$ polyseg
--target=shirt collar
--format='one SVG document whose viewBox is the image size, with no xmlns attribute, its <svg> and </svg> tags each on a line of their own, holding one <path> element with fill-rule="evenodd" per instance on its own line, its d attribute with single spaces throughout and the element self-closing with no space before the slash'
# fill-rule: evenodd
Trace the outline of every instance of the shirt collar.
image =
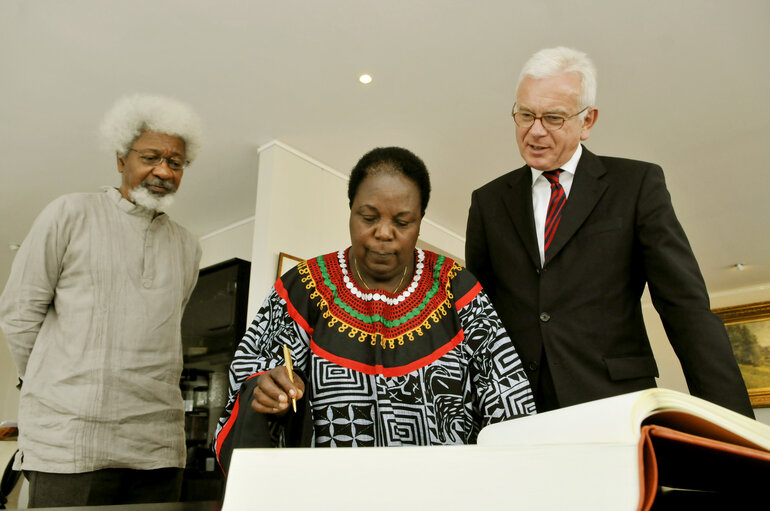
<svg viewBox="0 0 770 511">
<path fill-rule="evenodd" d="M 564 172 L 574 175 L 579 161 L 582 154 L 582 144 L 578 144 L 577 148 L 570 159 L 570 160 L 560 167 Z M 542 176 L 542 171 L 529 167 L 532 173 L 532 180 L 533 186 L 538 178 Z"/>
<path fill-rule="evenodd" d="M 109 197 L 113 200 L 118 208 L 127 213 L 136 216 L 146 217 L 152 220 L 155 216 L 155 212 L 146 208 L 139 206 L 124 198 L 119 189 L 109 186 L 104 186 L 102 190 L 107 193 Z M 167 215 L 161 211 L 156 218 L 163 218 Z"/>
</svg>

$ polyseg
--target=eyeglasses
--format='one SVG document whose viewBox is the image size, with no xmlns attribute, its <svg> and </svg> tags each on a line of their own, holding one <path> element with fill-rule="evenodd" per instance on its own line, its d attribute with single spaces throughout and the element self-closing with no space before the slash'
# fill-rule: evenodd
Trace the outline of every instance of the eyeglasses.
<svg viewBox="0 0 770 511">
<path fill-rule="evenodd" d="M 540 119 L 543 126 L 546 130 L 553 131 L 561 129 L 567 120 L 577 116 L 585 111 L 590 107 L 585 107 L 580 111 L 573 115 L 565 117 L 557 114 L 546 114 L 541 116 L 537 116 L 531 112 L 521 111 L 516 112 L 516 103 L 515 103 L 512 110 L 512 115 L 515 123 L 522 128 L 526 128 L 530 127 L 534 124 L 535 120 Z"/>
<path fill-rule="evenodd" d="M 165 161 L 170 169 L 174 171 L 181 171 L 191 162 L 184 160 L 182 160 L 176 157 L 165 157 L 155 152 L 139 151 L 129 147 L 129 151 L 133 151 L 139 154 L 139 157 L 143 164 L 152 167 L 160 166 Z"/>
</svg>

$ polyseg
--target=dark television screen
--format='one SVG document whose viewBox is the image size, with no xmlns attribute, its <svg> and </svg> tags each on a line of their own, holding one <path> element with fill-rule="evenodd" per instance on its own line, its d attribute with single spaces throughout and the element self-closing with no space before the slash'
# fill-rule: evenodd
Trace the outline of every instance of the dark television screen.
<svg viewBox="0 0 770 511">
<path fill-rule="evenodd" d="M 250 262 L 239 259 L 232 259 L 200 270 L 198 282 L 184 311 L 181 328 L 184 355 L 186 360 L 218 355 L 232 355 L 246 328 Z"/>
</svg>

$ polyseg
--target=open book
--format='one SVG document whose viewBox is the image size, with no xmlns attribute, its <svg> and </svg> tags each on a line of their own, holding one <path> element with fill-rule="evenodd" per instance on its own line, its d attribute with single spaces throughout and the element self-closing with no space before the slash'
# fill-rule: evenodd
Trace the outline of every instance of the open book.
<svg viewBox="0 0 770 511">
<path fill-rule="evenodd" d="M 639 510 L 650 510 L 659 487 L 745 496 L 751 493 L 757 495 L 770 479 L 770 427 L 759 422 L 699 398 L 667 389 L 655 388 L 563 408 L 538 415 L 492 425 L 481 431 L 478 444 L 529 448 L 535 446 L 551 449 L 568 448 L 577 445 L 597 445 L 597 456 L 587 461 L 584 468 L 590 473 L 601 474 L 607 484 L 611 484 L 614 471 L 622 471 L 629 467 L 637 467 L 638 487 L 628 487 L 629 494 L 637 496 Z M 626 451 L 619 459 L 613 460 L 601 456 L 599 446 L 613 446 L 614 456 Z"/>
<path fill-rule="evenodd" d="M 663 389 L 650 389 L 491 425 L 481 431 L 477 445 L 428 447 L 336 449 L 234 449 L 222 511 L 252 510 L 255 506 L 285 509 L 384 510 L 433 510 L 504 509 L 541 510 L 649 510 L 659 486 L 716 491 L 765 493 L 764 487 L 770 479 L 770 427 L 690 395 Z M 689 505 L 660 506 L 660 498 L 653 509 L 691 509 Z"/>
</svg>

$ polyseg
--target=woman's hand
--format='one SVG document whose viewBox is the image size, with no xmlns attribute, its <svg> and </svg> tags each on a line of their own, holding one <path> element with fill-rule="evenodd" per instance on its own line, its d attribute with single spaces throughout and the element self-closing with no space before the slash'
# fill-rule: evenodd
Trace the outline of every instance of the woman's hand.
<svg viewBox="0 0 770 511">
<path fill-rule="evenodd" d="M 289 408 L 291 398 L 299 399 L 304 395 L 305 385 L 301 378 L 294 372 L 294 382 L 292 383 L 289 377 L 287 369 L 284 365 L 273 369 L 257 377 L 257 385 L 253 392 L 253 398 L 251 403 L 251 407 L 254 411 L 267 414 L 284 415 Z"/>
</svg>

